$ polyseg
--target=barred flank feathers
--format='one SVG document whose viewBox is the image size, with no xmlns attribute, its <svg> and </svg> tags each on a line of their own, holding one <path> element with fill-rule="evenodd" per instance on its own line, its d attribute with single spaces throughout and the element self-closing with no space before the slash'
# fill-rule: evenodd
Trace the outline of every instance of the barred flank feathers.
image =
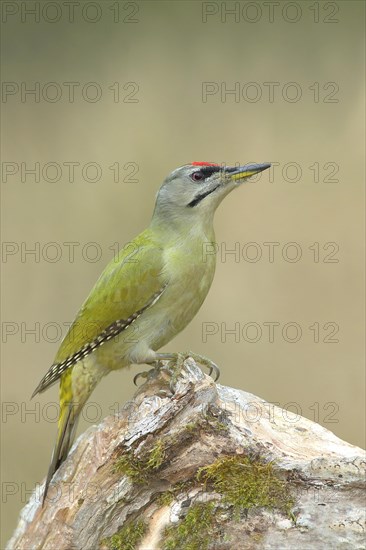
<svg viewBox="0 0 366 550">
<path fill-rule="evenodd" d="M 115 321 L 100 333 L 95 339 L 90 342 L 85 344 L 83 347 L 60 363 L 53 364 L 41 381 L 33 393 L 31 398 L 33 398 L 36 394 L 41 393 L 55 383 L 62 375 L 62 374 L 79 361 L 83 359 L 94 351 L 94 350 L 121 333 L 134 323 L 134 322 L 143 312 L 156 303 L 166 288 L 165 284 L 159 291 L 155 293 L 144 307 L 134 313 L 126 319 L 120 319 Z"/>
</svg>

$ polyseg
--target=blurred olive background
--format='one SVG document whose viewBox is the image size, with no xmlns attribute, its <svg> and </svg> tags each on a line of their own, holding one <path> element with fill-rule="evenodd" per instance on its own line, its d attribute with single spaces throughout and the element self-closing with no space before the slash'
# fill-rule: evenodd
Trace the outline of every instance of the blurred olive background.
<svg viewBox="0 0 366 550">
<path fill-rule="evenodd" d="M 3 166 L 2 191 L 3 280 L 2 291 L 2 394 L 3 404 L 2 437 L 3 545 L 16 525 L 18 514 L 36 483 L 46 474 L 56 433 L 57 386 L 30 402 L 32 391 L 51 364 L 63 333 L 117 246 L 123 246 L 150 222 L 156 192 L 163 178 L 177 166 L 196 160 L 230 163 L 269 162 L 280 163 L 227 197 L 217 212 L 215 227 L 219 250 L 216 276 L 207 300 L 190 326 L 166 347 L 170 350 L 192 350 L 209 356 L 221 366 L 221 383 L 245 390 L 315 420 L 354 445 L 364 445 L 363 187 L 364 117 L 363 2 L 317 3 L 318 12 L 307 2 L 299 2 L 300 15 L 281 2 L 270 22 L 269 8 L 261 2 L 241 3 L 239 15 L 225 15 L 225 3 L 165 2 L 112 3 L 107 1 L 97 3 L 102 13 L 99 19 L 97 10 L 80 2 L 71 23 L 63 6 L 60 21 L 50 22 L 58 13 L 50 6 L 37 21 L 19 11 L 3 23 L 3 80 L 32 88 L 40 82 L 40 100 L 17 93 L 3 97 L 3 161 L 17 164 Z M 95 391 L 80 426 L 79 433 L 133 397 L 132 377 L 140 367 L 109 375 Z M 21 162 L 29 169 L 39 162 L 41 173 L 38 183 L 30 174 L 21 179 Z M 69 101 L 67 81 L 76 83 L 74 102 Z M 74 182 L 69 178 L 67 163 L 76 162 Z M 52 102 L 56 89 L 49 84 L 54 81 L 62 92 L 59 100 Z M 268 322 L 279 323 L 270 342 Z M 96 82 L 102 98 L 92 101 L 97 88 L 84 84 Z M 240 98 L 223 92 L 240 87 Z M 297 343 L 294 325 L 284 325 L 295 322 L 302 332 Z M 209 83 L 210 95 L 202 97 L 203 83 Z M 275 243 L 273 262 L 269 258 L 269 242 Z M 20 252 L 39 247 L 39 256 Z M 269 82 L 275 82 L 273 98 L 269 98 Z M 98 182 L 96 169 L 86 163 L 97 163 L 101 173 Z M 6 171 L 18 167 L 18 172 L 6 178 Z M 69 255 L 71 246 L 75 242 L 73 262 Z M 236 327 L 240 334 L 224 334 Z M 288 261 L 301 251 L 299 261 Z M 56 170 L 49 162 L 58 163 L 61 173 Z M 226 253 L 235 248 L 240 257 Z"/>
</svg>

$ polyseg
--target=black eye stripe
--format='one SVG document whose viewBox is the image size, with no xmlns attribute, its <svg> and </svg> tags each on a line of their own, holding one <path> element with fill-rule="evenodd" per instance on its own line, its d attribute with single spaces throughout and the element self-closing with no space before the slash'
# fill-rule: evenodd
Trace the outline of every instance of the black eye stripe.
<svg viewBox="0 0 366 550">
<path fill-rule="evenodd" d="M 199 170 L 200 173 L 203 174 L 204 179 L 208 177 L 214 173 L 221 171 L 221 167 L 219 166 L 203 166 L 205 167 L 201 167 Z"/>
</svg>

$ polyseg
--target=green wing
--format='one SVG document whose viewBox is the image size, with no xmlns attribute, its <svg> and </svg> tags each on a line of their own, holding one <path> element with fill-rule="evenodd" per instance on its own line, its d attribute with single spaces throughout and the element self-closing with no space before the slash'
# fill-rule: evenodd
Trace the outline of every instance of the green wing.
<svg viewBox="0 0 366 550">
<path fill-rule="evenodd" d="M 38 385 L 33 395 L 42 392 L 58 380 L 67 369 L 73 366 L 76 362 L 90 353 L 103 342 L 118 334 L 128 326 L 149 307 L 158 300 L 167 285 L 163 275 L 163 249 L 153 238 L 149 230 L 146 230 L 120 251 L 119 255 L 110 262 L 101 275 L 79 312 L 59 348 L 54 363 Z"/>
<path fill-rule="evenodd" d="M 153 241 L 150 231 L 146 230 L 120 251 L 119 255 L 110 262 L 101 275 L 79 312 L 62 343 L 55 358 L 56 363 L 62 362 L 82 348 L 88 343 L 94 340 L 113 323 L 119 320 L 127 320 L 131 315 L 144 308 L 159 291 L 164 284 L 162 276 L 163 263 L 162 258 L 162 248 Z"/>
</svg>

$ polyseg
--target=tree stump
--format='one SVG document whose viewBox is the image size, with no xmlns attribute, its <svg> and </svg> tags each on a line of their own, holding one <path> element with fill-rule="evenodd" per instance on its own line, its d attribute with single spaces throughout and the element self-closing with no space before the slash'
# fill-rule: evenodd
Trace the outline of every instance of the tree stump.
<svg viewBox="0 0 366 550">
<path fill-rule="evenodd" d="M 43 485 L 37 488 L 21 513 L 19 524 L 7 546 L 7 550 L 134 549 L 220 550 L 243 549 L 365 549 L 365 454 L 361 449 L 341 440 L 320 425 L 300 416 L 291 418 L 289 413 L 249 393 L 217 384 L 202 372 L 192 359 L 187 359 L 173 396 L 164 371 L 151 377 L 117 415 L 107 417 L 99 426 L 92 426 L 78 439 L 65 462 L 54 477 L 47 500 L 42 508 Z"/>
</svg>

